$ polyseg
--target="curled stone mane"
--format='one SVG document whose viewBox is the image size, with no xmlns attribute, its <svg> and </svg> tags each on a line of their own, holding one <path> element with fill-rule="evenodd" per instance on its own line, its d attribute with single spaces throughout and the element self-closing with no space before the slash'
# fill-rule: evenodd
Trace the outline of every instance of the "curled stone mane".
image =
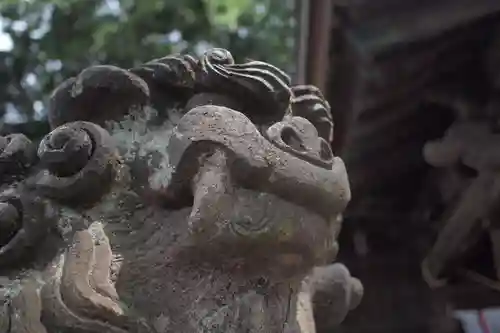
<svg viewBox="0 0 500 333">
<path fill-rule="evenodd" d="M 293 96 L 292 101 L 292 111 L 295 116 L 299 116 L 308 119 L 316 128 L 319 135 L 329 143 L 333 141 L 334 127 L 330 106 L 328 102 L 324 98 L 320 90 L 316 87 L 309 85 L 301 85 L 292 87 Z"/>
<path fill-rule="evenodd" d="M 172 101 L 174 100 L 180 104 L 185 104 L 190 97 L 194 94 L 196 79 L 196 72 L 199 65 L 199 61 L 190 55 L 171 55 L 161 58 L 152 60 L 129 70 L 132 73 L 144 80 L 147 84 L 151 92 L 151 103 L 158 111 L 162 112 L 166 109 L 172 107 Z"/>
<path fill-rule="evenodd" d="M 201 59 L 201 67 L 199 76 L 197 81 L 201 89 L 216 93 L 223 94 L 227 91 L 231 91 L 237 99 L 241 100 L 243 108 L 253 108 L 248 112 L 257 113 L 264 113 L 264 115 L 275 121 L 281 119 L 287 111 L 290 104 L 290 100 L 292 95 L 290 87 L 290 80 L 289 76 L 278 68 L 267 63 L 258 61 L 251 61 L 241 64 L 235 64 L 233 57 L 229 51 L 222 49 L 213 49 L 206 52 Z M 250 105 L 245 105 L 245 100 L 249 100 Z"/>
<path fill-rule="evenodd" d="M 342 264 L 334 262 L 338 249 L 337 239 L 342 221 L 341 214 L 351 197 L 345 165 L 330 149 L 334 125 L 329 104 L 314 86 L 292 86 L 287 75 L 272 65 L 257 60 L 237 64 L 228 50 L 212 49 L 199 58 L 186 55 L 165 56 L 128 70 L 106 65 L 90 67 L 62 83 L 51 96 L 48 115 L 52 131 L 36 146 L 20 133 L 0 139 L 0 332 L 46 333 L 67 332 L 96 333 L 246 332 L 261 333 L 316 333 L 316 327 L 338 325 L 361 301 L 363 286 Z"/>
</svg>

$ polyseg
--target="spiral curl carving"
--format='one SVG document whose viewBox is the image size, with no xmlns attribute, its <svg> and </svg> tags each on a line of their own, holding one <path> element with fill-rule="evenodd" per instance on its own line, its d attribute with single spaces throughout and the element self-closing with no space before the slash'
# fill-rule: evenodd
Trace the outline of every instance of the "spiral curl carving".
<svg viewBox="0 0 500 333">
<path fill-rule="evenodd" d="M 5 175 L 10 175 L 19 176 L 31 166 L 35 160 L 35 156 L 32 143 L 24 134 L 12 134 L 6 136 L 0 137 L 0 176 Z"/>
<path fill-rule="evenodd" d="M 214 93 L 222 99 L 222 104 L 242 112 L 258 125 L 271 124 L 281 120 L 288 113 L 306 118 L 317 128 L 319 135 L 331 143 L 333 136 L 333 124 L 330 106 L 317 87 L 307 85 L 291 86 L 290 77 L 280 69 L 265 62 L 252 60 L 242 63 L 236 63 L 231 53 L 226 49 L 214 48 L 207 51 L 198 59 L 189 55 L 172 55 L 152 60 L 141 65 L 127 70 L 112 66 L 95 66 L 87 68 L 74 78 L 70 78 L 58 87 L 51 98 L 49 117 L 52 128 L 73 121 L 90 121 L 101 124 L 105 121 L 127 113 L 132 108 L 150 104 L 160 111 L 176 103 L 187 104 L 186 112 L 193 107 L 205 104 L 214 104 L 221 105 L 220 101 L 212 103 Z M 191 103 L 187 102 L 201 95 L 203 102 Z"/>
<path fill-rule="evenodd" d="M 24 264 L 20 260 L 29 254 L 33 254 L 33 250 L 45 237 L 51 228 L 55 226 L 55 212 L 50 204 L 42 198 L 25 193 L 20 195 L 4 195 L 0 196 L 0 231 L 2 235 L 0 242 L 0 269 L 5 268 L 11 265 L 17 265 Z"/>
<path fill-rule="evenodd" d="M 39 193 L 53 199 L 63 202 L 76 204 L 96 202 L 112 182 L 117 162 L 113 144 L 108 132 L 96 124 L 85 122 L 74 122 L 57 128 L 46 136 L 42 141 L 38 150 L 41 161 L 48 168 L 36 175 L 29 184 Z"/>
<path fill-rule="evenodd" d="M 67 177 L 75 174 L 85 166 L 92 155 L 93 145 L 88 133 L 84 130 L 80 128 L 75 128 L 63 126 L 56 129 L 46 136 L 39 145 L 38 154 L 40 160 L 52 174 L 61 177 Z"/>
</svg>

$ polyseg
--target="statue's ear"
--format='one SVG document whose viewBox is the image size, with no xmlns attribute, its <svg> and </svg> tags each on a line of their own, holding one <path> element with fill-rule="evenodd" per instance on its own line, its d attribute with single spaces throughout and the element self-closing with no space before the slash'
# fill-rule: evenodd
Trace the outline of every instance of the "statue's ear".
<svg viewBox="0 0 500 333">
<path fill-rule="evenodd" d="M 78 76 L 68 79 L 56 88 L 50 99 L 49 106 L 49 122 L 52 129 L 69 122 L 78 121 L 89 121 L 101 124 L 106 120 L 115 118 L 127 113 L 131 109 L 140 107 L 149 103 L 149 90 L 147 85 L 142 79 L 126 70 L 113 66 L 93 66 L 82 71 Z"/>
</svg>

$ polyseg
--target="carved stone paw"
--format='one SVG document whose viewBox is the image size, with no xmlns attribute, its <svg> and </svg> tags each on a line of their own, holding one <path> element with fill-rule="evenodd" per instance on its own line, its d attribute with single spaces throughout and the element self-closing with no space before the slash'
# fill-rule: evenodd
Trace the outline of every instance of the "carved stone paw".
<svg viewBox="0 0 500 333">
<path fill-rule="evenodd" d="M 318 329 L 330 328 L 339 325 L 347 315 L 349 311 L 355 309 L 360 303 L 364 293 L 363 284 L 356 278 L 351 276 L 350 271 L 342 264 L 336 263 L 328 266 L 316 267 L 313 271 L 309 281 L 311 290 L 315 321 Z"/>
</svg>

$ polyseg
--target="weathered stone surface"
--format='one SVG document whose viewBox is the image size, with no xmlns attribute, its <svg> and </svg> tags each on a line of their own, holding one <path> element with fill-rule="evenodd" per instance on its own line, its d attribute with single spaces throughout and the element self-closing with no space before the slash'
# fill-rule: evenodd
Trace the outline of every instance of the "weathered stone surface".
<svg viewBox="0 0 500 333">
<path fill-rule="evenodd" d="M 123 116 L 132 108 L 139 108 L 147 104 L 149 99 L 149 88 L 143 80 L 123 69 L 113 66 L 96 66 L 85 69 L 76 78 L 69 78 L 56 89 L 50 99 L 49 114 L 49 122 L 52 128 L 77 120 L 84 121 L 90 121 L 100 124 L 105 120 Z"/>
<path fill-rule="evenodd" d="M 38 192 L 52 199 L 68 203 L 86 203 L 99 200 L 101 195 L 107 188 L 114 177 L 115 170 L 114 166 L 117 162 L 114 145 L 107 131 L 95 124 L 87 122 L 73 122 L 57 128 L 45 137 L 40 144 L 38 152 L 41 161 L 46 167 L 27 183 Z M 59 147 L 53 147 L 56 143 Z M 54 143 L 58 140 L 62 141 Z"/>
<path fill-rule="evenodd" d="M 343 161 L 334 156 L 328 144 L 333 128 L 329 107 L 315 87 L 297 88 L 294 102 L 288 77 L 271 65 L 255 61 L 236 65 L 226 50 L 212 50 L 199 60 L 186 56 L 165 57 L 127 71 L 106 66 L 88 69 L 56 90 L 51 111 L 52 132 L 43 139 L 38 149 L 40 164 L 20 183 L 9 184 L 6 199 L 0 201 L 0 229 L 10 233 L 0 244 L 0 272 L 5 278 L 0 295 L 0 327 L 8 327 L 8 332 L 77 332 L 88 333 L 115 332 L 196 333 L 200 332 L 315 333 L 314 312 L 318 308 L 320 317 L 331 313 L 332 322 L 339 323 L 359 302 L 363 287 L 340 265 L 317 267 L 331 263 L 339 249 L 336 239 L 340 230 L 340 215 L 350 199 L 349 183 Z M 181 117 L 172 109 L 165 109 L 176 92 L 180 92 Z M 31 259 L 19 266 L 18 258 L 29 255 Z"/>
<path fill-rule="evenodd" d="M 7 176 L 22 175 L 24 171 L 30 167 L 35 161 L 35 151 L 30 140 L 22 134 L 12 134 L 0 138 L 0 175 L 5 183 Z"/>
<path fill-rule="evenodd" d="M 325 329 L 339 325 L 345 318 L 350 310 L 355 309 L 359 304 L 362 298 L 364 291 L 361 282 L 357 279 L 352 277 L 346 267 L 341 264 L 338 263 L 327 266 L 317 267 L 313 271 L 309 281 L 311 290 L 314 313 L 318 329 Z"/>
<path fill-rule="evenodd" d="M 292 111 L 293 115 L 305 118 L 311 122 L 316 128 L 320 137 L 324 139 L 330 144 L 333 140 L 333 134 L 334 126 L 330 106 L 318 88 L 310 85 L 300 85 L 292 87 L 293 98 L 292 99 Z"/>
<path fill-rule="evenodd" d="M 347 176 L 343 162 L 340 158 L 334 158 L 328 146 L 329 159 L 325 165 L 317 166 L 308 162 L 306 157 L 299 155 L 302 159 L 291 154 L 284 154 L 281 147 L 290 151 L 296 150 L 283 142 L 279 147 L 267 140 L 243 114 L 223 107 L 199 107 L 187 113 L 175 129 L 169 145 L 169 154 L 172 164 L 182 164 L 181 157 L 189 158 L 188 148 L 194 143 L 209 141 L 223 146 L 232 152 L 235 161 L 230 166 L 238 169 L 233 171 L 245 187 L 262 186 L 272 193 L 281 196 L 287 200 L 306 206 L 327 216 L 344 209 L 350 199 L 350 194 Z M 321 150 L 325 146 L 318 144 L 309 149 L 321 163 L 326 161 L 320 159 Z M 297 135 L 314 137 L 315 133 L 301 133 L 297 130 Z M 187 172 L 187 168 L 180 168 L 180 172 Z M 273 128 L 269 128 L 273 139 Z"/>
<path fill-rule="evenodd" d="M 230 91 L 230 97 L 236 99 L 241 106 L 241 111 L 251 118 L 255 122 L 277 121 L 283 118 L 289 107 L 292 95 L 289 76 L 278 68 L 267 63 L 258 61 L 251 61 L 236 65 L 230 51 L 215 48 L 207 51 L 200 59 L 200 67 L 197 82 L 205 91 L 225 95 Z"/>
<path fill-rule="evenodd" d="M 55 227 L 56 223 L 56 213 L 51 203 L 47 200 L 34 195 L 17 193 L 3 193 L 0 197 L 0 201 L 8 206 L 10 212 L 0 216 L 4 220 L 0 222 L 3 225 L 12 223 L 11 219 L 17 215 L 16 225 L 9 237 L 0 244 L 0 273 L 10 266 L 17 266 L 25 256 L 35 253 L 37 247 L 44 241 L 51 228 Z"/>
<path fill-rule="evenodd" d="M 12 299 L 12 303 L 10 305 L 10 320 L 8 332 L 17 333 L 47 333 L 47 332 L 44 326 L 41 322 L 41 309 L 42 307 L 40 298 L 38 293 L 37 282 L 28 280 L 22 283 L 18 294 Z"/>
<path fill-rule="evenodd" d="M 61 272 L 55 272 L 52 278 L 42 288 L 41 292 L 44 308 L 43 318 L 47 324 L 64 330 L 73 329 L 79 329 L 86 332 L 141 332 L 141 322 L 132 322 L 127 315 L 128 309 L 124 305 L 119 303 L 118 295 L 109 277 L 112 255 L 110 245 L 100 223 L 94 223 L 89 229 L 77 232 L 70 247 L 61 259 L 62 267 L 53 267 Z"/>
</svg>

